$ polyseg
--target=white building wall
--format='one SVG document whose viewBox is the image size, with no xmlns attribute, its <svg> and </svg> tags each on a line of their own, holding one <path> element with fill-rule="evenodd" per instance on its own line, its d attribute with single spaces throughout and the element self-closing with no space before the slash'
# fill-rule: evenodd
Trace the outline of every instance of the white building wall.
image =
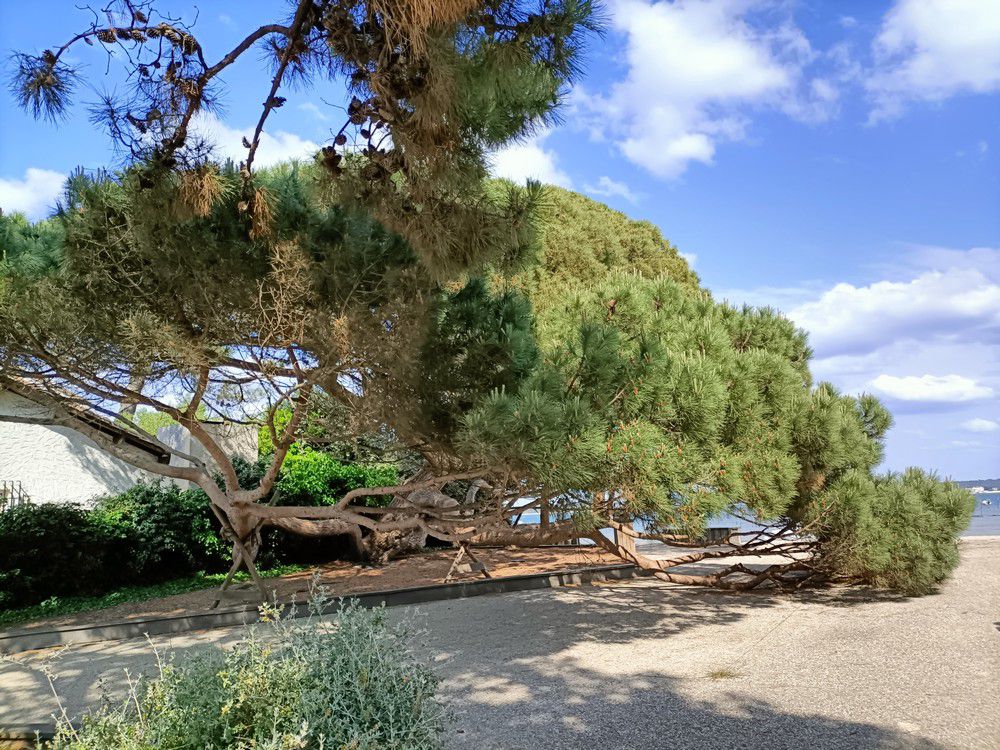
<svg viewBox="0 0 1000 750">
<path fill-rule="evenodd" d="M 92 440 L 70 429 L 57 426 L 33 425 L 0 421 L 0 480 L 20 481 L 33 503 L 58 502 L 78 502 L 86 505 L 96 497 L 121 492 L 143 479 L 149 480 L 157 478 L 106 453 Z M 0 413 L 18 416 L 37 416 L 45 413 L 44 408 L 11 392 L 0 392 Z"/>
<path fill-rule="evenodd" d="M 256 461 L 258 454 L 258 428 L 254 425 L 245 425 L 233 423 L 205 422 L 201 424 L 209 435 L 222 449 L 229 456 L 238 456 L 250 462 Z M 195 457 L 207 464 L 213 470 L 218 471 L 218 466 L 201 443 L 184 428 L 177 424 L 158 428 L 157 439 L 164 444 Z M 174 466 L 189 467 L 190 462 L 172 455 L 169 463 Z M 178 485 L 185 488 L 193 485 L 183 480 L 175 480 Z"/>
</svg>

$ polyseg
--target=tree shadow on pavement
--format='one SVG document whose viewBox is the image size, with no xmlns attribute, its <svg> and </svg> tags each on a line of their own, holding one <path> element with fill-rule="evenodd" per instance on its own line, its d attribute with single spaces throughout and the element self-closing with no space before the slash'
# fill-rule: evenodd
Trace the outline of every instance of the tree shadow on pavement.
<svg viewBox="0 0 1000 750">
<path fill-rule="evenodd" d="M 452 721 L 448 731 L 448 747 L 517 750 L 556 748 L 735 750 L 895 748 L 935 750 L 944 746 L 914 735 L 885 726 L 821 715 L 824 700 L 837 698 L 812 691 L 805 700 L 792 700 L 793 709 L 783 706 L 781 693 L 773 704 L 754 695 L 760 685 L 746 678 L 740 658 L 761 634 L 786 619 L 798 594 L 737 595 L 704 589 L 692 590 L 647 581 L 566 591 L 532 592 L 510 597 L 440 603 L 418 610 L 417 622 L 423 629 L 423 648 L 434 657 Z M 875 595 L 874 599 L 849 594 L 842 606 L 896 600 Z M 667 666 L 656 661 L 663 657 L 662 643 L 678 642 Z M 836 606 L 838 591 L 820 592 L 821 603 Z M 752 616 L 760 625 L 734 632 L 733 626 Z M 781 680 L 780 665 L 769 665 L 761 671 Z M 735 669 L 714 669 L 733 664 Z"/>
<path fill-rule="evenodd" d="M 447 747 L 498 750 L 541 750 L 571 748 L 600 748 L 604 750 L 779 750 L 876 749 L 941 750 L 945 747 L 927 739 L 874 724 L 836 719 L 816 714 L 786 712 L 766 702 L 748 697 L 737 690 L 718 692 L 709 699 L 693 697 L 679 679 L 652 672 L 633 673 L 624 678 L 612 678 L 567 663 L 567 673 L 549 674 L 500 667 L 479 675 L 471 671 L 447 685 L 448 705 L 452 718 L 447 734 Z"/>
<path fill-rule="evenodd" d="M 541 750 L 545 748 L 676 749 L 885 748 L 901 747 L 934 750 L 935 744 L 873 724 L 837 720 L 815 714 L 787 712 L 755 697 L 739 671 L 719 670 L 718 680 L 709 676 L 712 668 L 735 664 L 761 631 L 782 622 L 797 602 L 819 599 L 825 604 L 845 606 L 872 602 L 870 591 L 863 597 L 847 590 L 786 594 L 760 592 L 749 595 L 678 587 L 649 579 L 640 581 L 482 597 L 387 610 L 394 619 L 410 619 L 420 631 L 415 646 L 432 660 L 432 668 L 443 677 L 442 692 L 452 718 L 447 733 L 449 747 Z M 101 701 L 102 694 L 120 695 L 124 668 L 133 674 L 154 672 L 156 661 L 151 645 L 137 640 L 72 648 L 51 663 L 60 697 L 72 717 Z M 50 722 L 56 707 L 45 676 L 18 664 L 0 662 L 0 728 Z M 197 648 L 223 646 L 241 634 L 230 629 L 172 638 L 169 649 L 176 659 Z M 666 643 L 673 673 L 665 674 L 651 643 L 659 650 Z M 754 628 L 734 626 L 754 617 Z"/>
</svg>

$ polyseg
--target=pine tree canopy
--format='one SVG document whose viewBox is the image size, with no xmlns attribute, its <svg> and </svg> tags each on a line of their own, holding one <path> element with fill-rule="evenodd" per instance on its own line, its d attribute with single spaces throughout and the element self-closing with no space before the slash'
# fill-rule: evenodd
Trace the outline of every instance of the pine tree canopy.
<svg viewBox="0 0 1000 750">
<path fill-rule="evenodd" d="M 566 190 L 487 179 L 487 155 L 552 118 L 595 18 L 588 1 L 387 3 L 297 0 L 291 19 L 259 28 L 215 63 L 187 27 L 139 2 L 111 3 L 111 27 L 95 24 L 62 48 L 19 57 L 14 91 L 39 115 L 59 116 L 78 76 L 63 59 L 76 40 L 126 48 L 136 84 L 122 101 L 106 101 L 101 116 L 132 158 L 117 174 L 74 175 L 55 217 L 37 224 L 0 215 L 0 384 L 48 406 L 49 422 L 79 430 L 119 457 L 149 471 L 203 487 L 233 547 L 235 563 L 252 567 L 264 525 L 302 534 L 348 534 L 378 559 L 428 535 L 463 544 L 533 544 L 585 537 L 667 580 L 739 587 L 844 578 L 924 593 L 945 577 L 956 562 L 955 538 L 971 515 L 972 495 L 915 469 L 898 476 L 876 475 L 892 416 L 873 396 L 840 394 L 830 383 L 812 383 L 807 335 L 773 309 L 737 308 L 715 301 L 660 230 Z M 326 506 L 270 505 L 267 499 L 289 450 L 325 418 L 336 441 L 374 434 L 421 455 L 422 468 L 397 487 L 359 488 Z M 285 101 L 276 93 L 284 82 L 334 77 L 348 86 L 347 123 L 311 164 L 258 169 L 252 164 L 267 115 Z M 194 117 L 216 104 L 218 75 L 254 46 L 262 45 L 275 67 L 259 124 L 240 164 L 217 164 L 196 136 Z M 137 423 L 136 408 L 161 413 L 192 433 L 215 464 L 161 446 L 180 460 L 160 465 L 102 434 L 95 417 L 152 439 Z M 245 488 L 231 459 L 204 428 L 205 417 L 260 423 L 273 450 L 260 486 Z M 695 549 L 686 559 L 778 554 L 788 561 L 760 571 L 736 563 L 715 574 L 694 577 L 669 572 L 673 563 L 645 558 L 623 539 L 640 536 Z M 755 535 L 730 534 L 722 548 L 701 550 L 704 528 L 724 511 L 761 525 Z M 527 509 L 539 509 L 543 523 L 526 530 L 509 522 Z M 461 506 L 441 489 L 473 481 Z M 394 495 L 391 509 L 370 508 L 364 497 Z"/>
<path fill-rule="evenodd" d="M 294 360 L 318 383 L 312 402 L 339 420 L 338 435 L 388 427 L 399 443 L 417 447 L 438 471 L 477 466 L 500 467 L 520 495 L 558 497 L 558 507 L 580 526 L 641 521 L 647 532 L 697 538 L 712 517 L 726 511 L 810 531 L 824 550 L 827 572 L 917 592 L 930 589 L 955 564 L 954 537 L 969 517 L 969 495 L 914 469 L 901 477 L 874 475 L 892 417 L 874 397 L 842 395 L 829 383 L 812 384 L 806 335 L 773 309 L 739 308 L 716 302 L 656 230 L 567 191 L 492 184 L 534 211 L 524 262 L 505 276 L 497 266 L 442 282 L 427 275 L 407 242 L 378 223 L 332 203 L 316 168 L 295 166 L 259 171 L 256 178 L 271 196 L 268 232 L 255 238 L 239 205 L 239 174 L 231 168 L 212 169 L 215 199 L 207 210 L 192 205 L 182 177 L 151 189 L 140 185 L 141 169 L 98 180 L 74 179 L 59 216 L 32 226 L 19 217 L 3 218 L 6 286 L 0 310 L 4 375 L 111 412 L 137 370 L 145 373 L 144 395 L 199 392 L 198 372 L 210 372 L 199 399 L 213 416 L 258 419 L 260 410 L 289 402 L 278 379 Z M 555 260 L 572 242 L 582 260 L 568 268 Z M 573 233 L 565 228 L 565 210 L 574 212 Z M 247 379 L 250 364 L 270 374 Z M 32 255 L 48 264 L 16 262 Z"/>
<path fill-rule="evenodd" d="M 83 72 L 67 61 L 80 43 L 106 48 L 110 63 L 124 61 L 127 85 L 122 95 L 105 97 L 92 113 L 132 163 L 144 165 L 139 180 L 148 185 L 171 178 L 164 172 L 180 172 L 200 202 L 211 202 L 215 182 L 206 174 L 214 146 L 199 135 L 199 115 L 219 110 L 222 73 L 252 51 L 259 52 L 274 68 L 260 118 L 252 137 L 242 139 L 247 159 L 240 161 L 239 207 L 257 227 L 266 223 L 272 198 L 254 178 L 254 162 L 269 114 L 284 105 L 281 87 L 333 80 L 345 91 L 343 124 L 319 155 L 327 188 L 344 209 L 359 208 L 405 238 L 428 272 L 446 276 L 484 261 L 509 260 L 517 254 L 523 205 L 509 194 L 504 205 L 486 182 L 487 154 L 551 122 L 569 83 L 577 71 L 586 38 L 599 28 L 591 0 L 558 0 L 550 2 L 444 0 L 432 3 L 388 3 L 383 0 L 295 0 L 287 17 L 256 28 L 230 51 L 204 49 L 192 25 L 171 12 L 161 12 L 152 0 L 114 0 L 81 32 L 62 45 L 37 54 L 17 53 L 11 88 L 20 103 L 37 117 L 60 118 L 71 101 Z"/>
<path fill-rule="evenodd" d="M 623 214 L 585 196 L 559 187 L 547 186 L 543 203 L 540 207 L 539 254 L 530 267 L 514 278 L 514 283 L 531 297 L 535 309 L 544 312 L 551 301 L 558 300 L 572 287 L 585 287 L 601 281 L 610 273 L 617 271 L 638 274 L 645 277 L 665 276 L 693 289 L 699 288 L 698 277 L 670 243 L 663 238 L 658 228 L 649 223 L 631 220 Z"/>
<path fill-rule="evenodd" d="M 49 221 L 31 225 L 23 215 L 15 214 L 10 216 L 0 215 L 0 278 L 13 275 L 29 277 L 43 275 L 56 269 L 61 259 L 62 241 L 61 225 L 57 222 Z"/>
</svg>

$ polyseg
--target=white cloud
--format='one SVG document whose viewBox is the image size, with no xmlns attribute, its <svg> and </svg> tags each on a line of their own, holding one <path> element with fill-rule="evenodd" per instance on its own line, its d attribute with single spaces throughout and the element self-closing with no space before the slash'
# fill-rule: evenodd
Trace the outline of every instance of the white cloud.
<svg viewBox="0 0 1000 750">
<path fill-rule="evenodd" d="M 694 268 L 697 262 L 698 256 L 694 253 L 679 252 L 679 254 L 687 263 L 690 268 Z"/>
<path fill-rule="evenodd" d="M 759 305 L 776 305 L 809 333 L 816 354 L 809 366 L 815 382 L 828 381 L 847 394 L 874 393 L 886 399 L 897 421 L 888 439 L 885 467 L 896 471 L 916 463 L 935 466 L 949 475 L 964 477 L 987 476 L 997 457 L 996 432 L 988 433 L 994 444 L 973 440 L 988 423 L 1000 425 L 1000 308 L 1000 248 L 981 247 L 966 249 L 898 243 L 892 249 L 892 264 L 865 266 L 878 272 L 873 283 L 831 285 L 808 281 L 792 287 L 713 290 L 715 297 Z"/>
<path fill-rule="evenodd" d="M 315 119 L 321 122 L 328 121 L 330 118 L 324 111 L 313 102 L 304 102 L 298 106 L 299 109 L 310 114 Z"/>
<path fill-rule="evenodd" d="M 870 386 L 877 391 L 898 400 L 943 403 L 959 403 L 990 398 L 994 394 L 991 388 L 979 384 L 970 378 L 952 374 L 941 376 L 930 375 L 914 376 L 895 376 L 882 374 L 872 380 Z"/>
<path fill-rule="evenodd" d="M 875 66 L 865 85 L 874 103 L 870 120 L 874 122 L 899 116 L 908 103 L 918 101 L 940 101 L 959 93 L 986 93 L 1000 90 L 1000 0 L 898 0 L 885 16 L 878 34 L 872 44 Z"/>
<path fill-rule="evenodd" d="M 981 441 L 973 440 L 954 440 L 950 442 L 952 446 L 965 449 L 981 450 L 982 449 L 995 449 L 1000 446 L 993 444 L 985 443 Z"/>
<path fill-rule="evenodd" d="M 598 180 L 596 184 L 589 184 L 585 185 L 584 190 L 591 194 L 603 197 L 620 197 L 631 203 L 637 203 L 639 196 L 630 189 L 625 183 L 614 180 L 607 176 L 601 176 Z"/>
<path fill-rule="evenodd" d="M 1000 249 L 983 247 L 962 251 L 953 248 L 909 245 L 903 255 L 896 248 L 892 265 L 883 269 L 883 280 L 868 284 L 817 285 L 814 281 L 791 287 L 715 291 L 715 297 L 759 305 L 775 305 L 809 333 L 809 340 L 816 353 L 810 367 L 816 382 L 827 380 L 846 393 L 858 394 L 880 386 L 879 394 L 892 398 L 892 410 L 911 427 L 930 425 L 927 433 L 944 439 L 961 437 L 960 422 L 976 418 L 1000 421 L 1000 335 Z"/>
<path fill-rule="evenodd" d="M 872 351 L 900 339 L 926 341 L 929 337 L 949 335 L 963 339 L 972 337 L 990 339 L 1000 337 L 1000 285 L 976 267 L 953 267 L 943 271 L 928 271 L 907 282 L 882 281 L 860 287 L 845 283 L 838 284 L 818 298 L 787 311 L 790 318 L 810 332 L 810 341 L 821 356 L 827 356 Z"/>
<path fill-rule="evenodd" d="M 958 268 L 977 270 L 994 282 L 1000 283 L 1000 248 L 986 247 L 976 247 L 966 250 L 947 247 L 918 244 L 903 244 L 908 252 L 907 260 L 914 268 L 941 271 Z"/>
<path fill-rule="evenodd" d="M 616 140 L 624 156 L 661 177 L 677 178 L 691 162 L 712 163 L 719 143 L 742 139 L 748 127 L 748 112 L 756 107 L 772 107 L 804 120 L 824 120 L 836 110 L 838 94 L 833 80 L 807 81 L 804 69 L 818 57 L 803 33 L 788 16 L 774 18 L 775 5 L 765 0 L 720 0 L 716 2 L 654 3 L 647 0 L 620 0 L 612 5 L 613 27 L 625 35 L 625 59 L 629 69 L 624 81 L 617 83 L 607 96 L 595 96 L 579 90 L 574 98 L 575 113 L 592 135 Z"/>
<path fill-rule="evenodd" d="M 839 18 L 839 22 L 840 26 L 846 29 L 850 29 L 855 27 L 859 24 L 855 17 L 844 15 Z"/>
<path fill-rule="evenodd" d="M 550 132 L 545 131 L 520 142 L 514 143 L 496 152 L 491 155 L 491 171 L 494 176 L 508 179 L 521 184 L 527 179 L 533 179 L 545 183 L 569 188 L 573 185 L 570 177 L 559 167 L 557 154 L 553 150 L 544 148 L 544 142 Z"/>
<path fill-rule="evenodd" d="M 284 130 L 263 131 L 255 159 L 256 166 L 268 166 L 293 160 L 310 160 L 321 147 L 316 143 Z M 216 154 L 220 159 L 230 159 L 238 163 L 246 158 L 247 149 L 242 146 L 242 139 L 252 137 L 254 127 L 234 128 L 220 121 L 216 116 L 209 114 L 201 114 L 195 119 L 194 129 L 197 134 L 215 146 Z"/>
<path fill-rule="evenodd" d="M 718 299 L 725 301 L 734 306 L 749 305 L 757 307 L 773 307 L 783 311 L 792 309 L 806 302 L 814 300 L 827 289 L 828 285 L 818 281 L 806 281 L 797 286 L 762 286 L 748 289 L 736 288 L 724 288 L 711 290 Z"/>
<path fill-rule="evenodd" d="M 43 218 L 53 206 L 62 192 L 66 176 L 59 172 L 31 167 L 26 170 L 23 179 L 0 179 L 0 208 L 6 213 L 22 212 L 30 219 L 35 220 Z"/>
<path fill-rule="evenodd" d="M 962 428 L 969 431 L 985 433 L 990 432 L 1000 431 L 1000 423 L 989 419 L 979 418 L 974 418 L 966 421 L 961 424 Z"/>
</svg>

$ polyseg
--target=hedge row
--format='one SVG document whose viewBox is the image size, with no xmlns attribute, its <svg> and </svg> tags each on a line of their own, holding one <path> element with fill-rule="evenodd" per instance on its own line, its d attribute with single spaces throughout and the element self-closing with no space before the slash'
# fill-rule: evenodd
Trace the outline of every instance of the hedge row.
<svg viewBox="0 0 1000 750">
<path fill-rule="evenodd" d="M 191 575 L 199 570 L 214 571 L 224 564 L 222 545 L 211 523 L 208 507 L 195 492 L 181 492 L 172 485 L 140 484 L 123 494 L 102 500 L 91 510 L 65 504 L 21 506 L 0 515 L 0 608 L 24 607 L 55 597 L 100 595 L 120 587 L 155 583 Z"/>
<path fill-rule="evenodd" d="M 221 538 L 206 495 L 202 490 L 181 490 L 171 483 L 141 483 L 121 494 L 99 499 L 91 510 L 64 504 L 43 504 L 19 507 L 0 515 L 0 609 L 32 605 L 52 597 L 97 596 L 125 586 L 148 585 L 205 572 L 219 572 L 228 568 L 231 549 Z M 328 504 L 356 487 L 392 484 L 398 480 L 394 466 L 363 466 L 343 465 L 327 454 L 303 449 L 289 457 L 276 488 L 283 504 Z M 265 531 L 258 565 L 264 569 L 284 564 L 317 562 L 337 558 L 349 549 L 341 538 L 304 539 L 270 528 Z M 264 464 L 235 461 L 242 487 L 256 487 L 264 471 Z"/>
</svg>

